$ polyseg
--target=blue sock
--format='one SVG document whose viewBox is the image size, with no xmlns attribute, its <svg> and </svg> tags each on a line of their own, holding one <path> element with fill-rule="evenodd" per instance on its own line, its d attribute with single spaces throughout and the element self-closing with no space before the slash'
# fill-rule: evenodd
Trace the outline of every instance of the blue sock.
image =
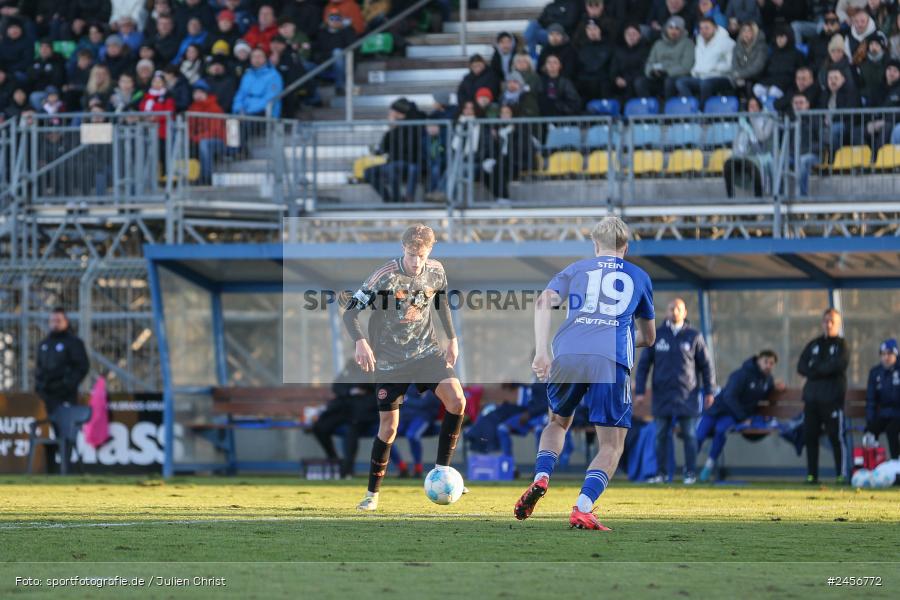
<svg viewBox="0 0 900 600">
<path fill-rule="evenodd" d="M 558 456 L 555 452 L 544 450 L 538 452 L 537 455 L 535 465 L 535 473 L 538 474 L 544 473 L 549 477 L 552 473 L 558 458 Z"/>
<path fill-rule="evenodd" d="M 595 470 L 588 470 L 577 502 L 578 510 L 582 512 L 590 512 L 594 504 L 606 488 L 608 484 L 608 475 L 602 470 L 597 469 Z"/>
</svg>

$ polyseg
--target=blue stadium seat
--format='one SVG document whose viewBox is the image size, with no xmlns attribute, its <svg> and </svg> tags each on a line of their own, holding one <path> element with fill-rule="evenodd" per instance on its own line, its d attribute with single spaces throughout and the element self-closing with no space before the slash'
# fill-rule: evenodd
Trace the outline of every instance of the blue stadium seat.
<svg viewBox="0 0 900 600">
<path fill-rule="evenodd" d="M 900 145 L 900 123 L 892 129 L 891 139 L 890 143 L 893 145 Z"/>
<path fill-rule="evenodd" d="M 724 122 L 718 122 L 708 125 L 705 131 L 705 135 L 703 145 L 707 147 L 715 147 L 730 146 L 736 137 L 737 129 L 737 124 L 734 122 L 726 121 Z"/>
<path fill-rule="evenodd" d="M 588 149 L 604 149 L 610 147 L 614 147 L 618 144 L 619 135 L 618 131 L 614 128 L 610 134 L 610 127 L 606 125 L 597 125 L 592 127 L 587 131 L 585 144 Z"/>
<path fill-rule="evenodd" d="M 669 115 L 691 115 L 699 113 L 699 103 L 698 99 L 692 96 L 682 96 L 671 98 L 665 102 L 664 114 Z"/>
<path fill-rule="evenodd" d="M 634 124 L 631 127 L 633 143 L 635 147 L 658 147 L 662 145 L 662 130 L 659 125 L 644 123 Z"/>
<path fill-rule="evenodd" d="M 657 99 L 652 97 L 643 97 L 629 100 L 626 104 L 624 110 L 624 116 L 628 117 L 644 115 L 654 115 L 659 114 L 659 103 Z"/>
<path fill-rule="evenodd" d="M 614 99 L 596 99 L 587 103 L 586 107 L 589 114 L 614 116 L 619 116 L 620 112 L 620 104 L 618 100 Z"/>
<path fill-rule="evenodd" d="M 704 105 L 703 112 L 709 114 L 735 113 L 739 111 L 739 101 L 737 97 L 721 95 L 708 98 Z"/>
<path fill-rule="evenodd" d="M 547 138 L 544 149 L 550 151 L 569 149 L 580 149 L 582 145 L 581 140 L 581 130 L 577 127 L 569 126 L 551 128 L 548 132 Z"/>
<path fill-rule="evenodd" d="M 702 135 L 702 128 L 697 123 L 680 123 L 667 126 L 665 132 L 665 145 L 671 147 L 679 148 L 689 146 L 700 146 Z"/>
</svg>

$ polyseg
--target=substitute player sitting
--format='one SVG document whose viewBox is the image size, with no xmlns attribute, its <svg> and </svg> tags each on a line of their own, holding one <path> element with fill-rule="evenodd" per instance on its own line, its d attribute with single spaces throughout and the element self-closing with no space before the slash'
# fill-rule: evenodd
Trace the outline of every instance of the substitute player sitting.
<svg viewBox="0 0 900 600">
<path fill-rule="evenodd" d="M 465 400 L 462 388 L 453 367 L 458 357 L 458 344 L 452 322 L 447 293 L 447 279 L 441 262 L 428 258 L 436 240 L 431 228 L 420 224 L 409 227 L 402 236 L 403 256 L 390 261 L 374 272 L 352 297 L 343 316 L 344 323 L 356 344 L 355 359 L 365 372 L 374 371 L 379 415 L 379 429 L 373 444 L 367 494 L 356 508 L 366 511 L 377 510 L 379 491 L 389 460 L 391 446 L 396 436 L 399 422 L 399 409 L 407 388 L 413 383 L 419 391 L 433 390 L 446 409 L 439 434 L 436 469 L 448 469 L 458 440 L 464 416 Z M 434 329 L 431 314 L 433 304 L 449 341 L 445 349 L 440 347 Z M 360 311 L 367 308 L 372 309 L 369 325 L 369 340 L 364 333 L 359 320 Z"/>
<path fill-rule="evenodd" d="M 588 408 L 589 420 L 595 427 L 600 449 L 588 467 L 583 486 L 569 519 L 570 526 L 582 529 L 608 530 L 593 513 L 593 506 L 615 472 L 624 447 L 626 434 L 631 425 L 632 407 L 630 387 L 630 372 L 634 364 L 634 348 L 650 346 L 656 341 L 651 280 L 645 271 L 623 259 L 628 249 L 629 230 L 621 218 L 609 217 L 597 224 L 591 233 L 596 257 L 575 262 L 554 277 L 538 299 L 535 312 L 536 353 L 532 368 L 540 379 L 549 379 L 548 394 L 551 412 L 549 424 L 543 430 L 536 460 L 534 481 L 524 492 L 515 506 L 514 516 L 521 521 L 530 516 L 538 500 L 547 492 L 549 481 L 577 407 L 583 401 Z M 560 306 L 568 301 L 567 317 L 553 339 L 552 356 L 548 347 L 552 309 Z"/>
</svg>

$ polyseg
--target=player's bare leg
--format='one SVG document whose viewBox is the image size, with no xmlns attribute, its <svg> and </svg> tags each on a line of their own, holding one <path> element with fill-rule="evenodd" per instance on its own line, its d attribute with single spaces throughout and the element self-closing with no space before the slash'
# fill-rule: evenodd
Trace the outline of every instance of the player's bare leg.
<svg viewBox="0 0 900 600">
<path fill-rule="evenodd" d="M 602 530 L 606 531 L 610 529 L 602 524 L 593 513 L 594 504 L 606 488 L 612 475 L 616 470 L 623 451 L 627 429 L 618 427 L 603 427 L 595 426 L 599 448 L 598 452 L 589 465 L 581 492 L 570 516 L 570 526 L 581 529 Z"/>
<path fill-rule="evenodd" d="M 564 445 L 567 432 L 573 422 L 573 417 L 564 417 L 551 413 L 549 422 L 542 432 L 535 464 L 535 477 L 533 482 L 523 493 L 514 508 L 514 515 L 519 520 L 528 519 L 537 503 L 544 495 L 548 489 L 550 477 Z"/>
<path fill-rule="evenodd" d="M 465 413 L 466 400 L 459 380 L 454 377 L 441 381 L 435 389 L 435 393 L 445 408 L 445 415 L 442 421 L 439 434 L 436 464 L 436 469 L 448 468 L 451 463 L 458 441 Z"/>
<path fill-rule="evenodd" d="M 399 409 L 379 412 L 379 429 L 373 444 L 370 466 L 368 487 L 366 495 L 356 508 L 363 511 L 373 511 L 377 509 L 380 486 L 385 474 L 389 460 L 391 446 L 396 436 L 399 423 Z"/>
</svg>

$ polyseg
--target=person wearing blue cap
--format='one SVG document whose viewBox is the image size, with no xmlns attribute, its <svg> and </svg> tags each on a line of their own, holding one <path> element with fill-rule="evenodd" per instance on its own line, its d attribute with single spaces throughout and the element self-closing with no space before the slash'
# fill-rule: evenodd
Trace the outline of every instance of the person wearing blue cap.
<svg viewBox="0 0 900 600">
<path fill-rule="evenodd" d="M 898 341 L 891 337 L 880 344 L 880 363 L 870 370 L 868 379 L 866 405 L 866 431 L 878 436 L 885 432 L 888 442 L 889 450 L 892 460 L 900 458 L 900 367 L 898 367 Z"/>
</svg>

